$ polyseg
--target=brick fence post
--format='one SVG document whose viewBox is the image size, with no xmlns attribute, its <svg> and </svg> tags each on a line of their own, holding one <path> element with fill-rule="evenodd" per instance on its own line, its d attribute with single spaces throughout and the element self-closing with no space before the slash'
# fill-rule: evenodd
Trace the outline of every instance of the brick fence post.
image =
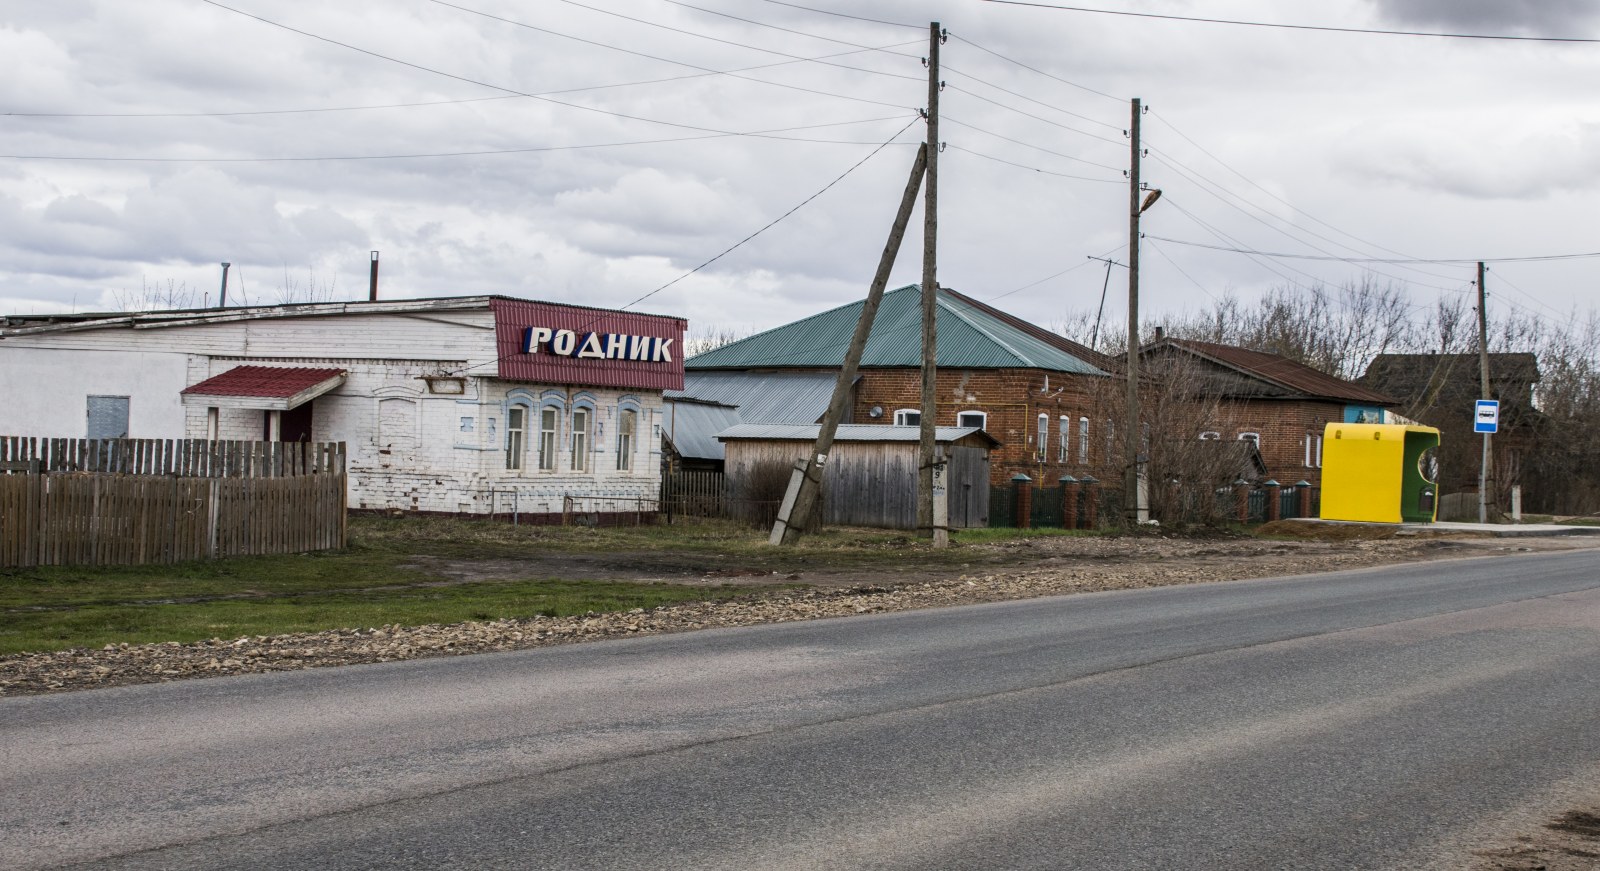
<svg viewBox="0 0 1600 871">
<path fill-rule="evenodd" d="M 1239 522 L 1243 524 L 1249 522 L 1249 498 L 1251 487 L 1250 483 L 1241 478 L 1234 482 L 1236 498 L 1237 518 Z"/>
<path fill-rule="evenodd" d="M 1080 487 L 1078 480 L 1070 475 L 1063 475 L 1058 482 L 1061 488 L 1062 498 L 1062 526 L 1066 529 L 1077 529 L 1079 491 Z"/>
<path fill-rule="evenodd" d="M 1098 488 L 1099 481 L 1091 475 L 1085 475 L 1080 481 L 1085 498 L 1084 524 L 1086 528 L 1092 529 L 1096 527 L 1100 496 Z"/>
<path fill-rule="evenodd" d="M 1022 529 L 1031 528 L 1032 484 L 1031 478 L 1025 474 L 1020 472 L 1011 479 L 1014 488 L 1015 500 L 1015 519 L 1016 527 Z"/>
<path fill-rule="evenodd" d="M 1312 486 L 1308 480 L 1302 480 L 1295 485 L 1297 491 L 1298 501 L 1298 516 L 1302 518 L 1309 518 L 1311 515 L 1311 490 Z"/>
<path fill-rule="evenodd" d="M 1281 485 L 1274 479 L 1269 479 L 1262 484 L 1267 494 L 1266 518 L 1269 523 L 1281 519 Z"/>
</svg>

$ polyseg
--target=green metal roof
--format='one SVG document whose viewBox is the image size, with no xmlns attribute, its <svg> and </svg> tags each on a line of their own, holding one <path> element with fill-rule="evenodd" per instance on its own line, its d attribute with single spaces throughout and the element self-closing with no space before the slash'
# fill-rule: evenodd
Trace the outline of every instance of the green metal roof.
<svg viewBox="0 0 1600 871">
<path fill-rule="evenodd" d="M 1099 368 L 1040 337 L 1007 323 L 995 309 L 941 288 L 937 302 L 937 365 L 952 368 L 1033 368 L 1059 372 L 1096 375 L 1107 374 Z M 685 364 L 688 369 L 832 368 L 840 367 L 865 301 L 842 306 L 747 338 L 689 358 Z M 919 285 L 909 285 L 884 294 L 861 363 L 861 367 L 921 367 L 921 291 Z"/>
</svg>

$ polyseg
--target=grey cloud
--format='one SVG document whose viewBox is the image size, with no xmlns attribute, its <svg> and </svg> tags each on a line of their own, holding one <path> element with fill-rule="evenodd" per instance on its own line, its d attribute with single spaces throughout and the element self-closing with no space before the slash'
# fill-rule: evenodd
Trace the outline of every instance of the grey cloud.
<svg viewBox="0 0 1600 871">
<path fill-rule="evenodd" d="M 1600 13 L 1600 6 L 1592 0 L 1371 0 L 1386 20 L 1409 26 L 1435 27 L 1467 32 L 1506 32 L 1519 35 L 1594 37 L 1593 26 Z"/>
</svg>

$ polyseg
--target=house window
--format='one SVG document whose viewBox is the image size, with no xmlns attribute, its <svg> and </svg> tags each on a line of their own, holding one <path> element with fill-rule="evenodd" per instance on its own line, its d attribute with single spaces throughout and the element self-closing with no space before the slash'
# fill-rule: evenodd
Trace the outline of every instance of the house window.
<svg viewBox="0 0 1600 871">
<path fill-rule="evenodd" d="M 921 419 L 920 411 L 912 409 L 901 409 L 894 412 L 894 425 L 901 426 L 916 426 L 920 425 Z"/>
<path fill-rule="evenodd" d="M 558 417 L 557 408 L 550 406 L 545 406 L 540 411 L 539 458 L 539 469 L 543 471 L 555 471 L 557 458 L 557 425 Z"/>
<path fill-rule="evenodd" d="M 1089 461 L 1089 448 L 1090 422 L 1087 417 L 1080 417 L 1079 422 L 1079 464 L 1087 464 Z"/>
<path fill-rule="evenodd" d="M 522 469 L 525 444 L 526 419 L 527 409 L 521 406 L 512 406 L 507 410 L 506 443 L 506 470 L 518 471 Z"/>
<path fill-rule="evenodd" d="M 625 409 L 620 412 L 618 427 L 617 444 L 617 470 L 622 471 L 629 471 L 631 467 L 631 456 L 633 451 L 637 421 L 637 411 L 630 409 Z"/>
<path fill-rule="evenodd" d="M 1213 431 L 1204 431 L 1199 434 L 1199 440 L 1221 440 L 1221 436 L 1219 432 Z"/>
<path fill-rule="evenodd" d="M 985 412 L 977 411 L 959 412 L 957 419 L 957 425 L 961 427 L 974 427 L 980 429 L 985 429 L 987 416 Z"/>
<path fill-rule="evenodd" d="M 1037 430 L 1037 456 L 1040 463 L 1046 462 L 1048 454 L 1048 438 L 1049 416 L 1045 414 L 1039 414 Z"/>
<path fill-rule="evenodd" d="M 1261 446 L 1260 436 L 1259 433 L 1251 432 L 1239 433 L 1238 440 L 1252 442 L 1259 453 Z"/>
<path fill-rule="evenodd" d="M 589 447 L 590 409 L 581 407 L 573 409 L 572 416 L 571 451 L 572 451 L 571 470 L 578 472 L 585 471 L 587 467 L 587 455 Z"/>
<path fill-rule="evenodd" d="M 87 400 L 87 439 L 119 439 L 128 437 L 130 396 L 88 395 Z"/>
<path fill-rule="evenodd" d="M 1069 455 L 1069 441 L 1070 419 L 1067 415 L 1059 416 L 1058 425 L 1058 442 L 1057 463 L 1068 463 Z"/>
<path fill-rule="evenodd" d="M 1304 445 L 1304 466 L 1307 468 L 1313 468 L 1313 434 L 1309 432 L 1305 434 Z"/>
<path fill-rule="evenodd" d="M 1315 449 L 1315 468 L 1322 468 L 1323 436 L 1317 434 Z"/>
<path fill-rule="evenodd" d="M 1105 448 L 1104 461 L 1109 464 L 1114 454 L 1115 436 L 1115 425 L 1113 420 L 1107 419 L 1106 423 Z"/>
</svg>

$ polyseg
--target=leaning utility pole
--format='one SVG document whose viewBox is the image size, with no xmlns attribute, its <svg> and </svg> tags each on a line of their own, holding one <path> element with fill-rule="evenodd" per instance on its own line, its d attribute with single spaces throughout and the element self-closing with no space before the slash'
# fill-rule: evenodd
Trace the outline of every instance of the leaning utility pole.
<svg viewBox="0 0 1600 871">
<path fill-rule="evenodd" d="M 1136 529 L 1139 519 L 1139 449 L 1140 445 L 1139 358 L 1140 354 L 1138 297 L 1139 293 L 1139 245 L 1141 202 L 1140 164 L 1141 160 L 1141 102 L 1138 97 L 1131 100 L 1129 195 L 1130 211 L 1128 263 L 1129 276 L 1128 295 L 1128 332 L 1126 362 L 1126 405 L 1124 441 L 1125 461 L 1123 498 L 1125 526 Z"/>
<path fill-rule="evenodd" d="M 1477 265 L 1478 311 L 1479 330 L 1481 398 L 1486 400 L 1495 398 L 1491 395 L 1489 360 L 1487 344 L 1485 265 L 1481 260 Z M 1489 490 L 1491 479 L 1492 452 L 1491 447 L 1491 434 L 1484 432 L 1479 485 L 1479 523 L 1488 523 Z"/>
<path fill-rule="evenodd" d="M 791 484 L 792 498 L 787 495 L 769 539 L 770 544 L 793 544 L 818 515 L 821 501 L 821 476 L 839 425 L 842 420 L 872 326 L 912 213 L 927 163 L 928 146 L 924 144 L 920 147 L 886 245 L 836 381 L 830 403 L 823 417 L 816 442 L 809 456 L 796 464 L 796 476 Z"/>
<path fill-rule="evenodd" d="M 939 150 L 938 128 L 939 68 L 939 51 L 943 35 L 939 22 L 931 22 L 928 57 L 927 156 L 924 193 L 924 245 L 921 289 L 922 343 L 919 460 L 917 515 L 919 533 L 932 535 L 936 548 L 947 544 L 948 530 L 936 527 L 934 505 L 934 465 L 936 461 L 936 320 L 938 287 L 936 267 L 937 237 L 937 157 Z"/>
</svg>

